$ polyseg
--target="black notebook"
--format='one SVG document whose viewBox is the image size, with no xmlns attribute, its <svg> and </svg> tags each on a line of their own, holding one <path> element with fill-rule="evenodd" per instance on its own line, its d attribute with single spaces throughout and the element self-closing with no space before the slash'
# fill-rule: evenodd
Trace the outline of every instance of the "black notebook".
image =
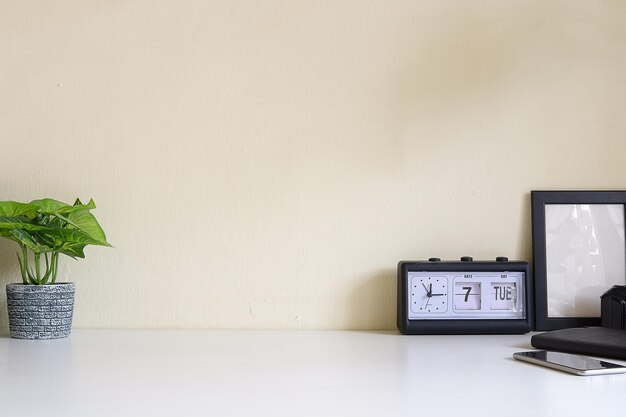
<svg viewBox="0 0 626 417">
<path fill-rule="evenodd" d="M 532 336 L 531 341 L 532 346 L 539 349 L 552 350 L 571 353 L 575 353 L 603 357 L 607 357 L 626 360 L 626 331 L 617 329 L 601 327 L 587 327 L 583 328 L 572 328 L 552 331 Z"/>
</svg>

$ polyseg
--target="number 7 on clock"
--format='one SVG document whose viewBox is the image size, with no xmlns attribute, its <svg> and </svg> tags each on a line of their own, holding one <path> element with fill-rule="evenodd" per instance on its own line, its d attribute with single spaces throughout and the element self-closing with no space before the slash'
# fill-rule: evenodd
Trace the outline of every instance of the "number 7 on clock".
<svg viewBox="0 0 626 417">
<path fill-rule="evenodd" d="M 454 301 L 454 310 L 481 310 L 481 282 L 455 282 Z"/>
</svg>

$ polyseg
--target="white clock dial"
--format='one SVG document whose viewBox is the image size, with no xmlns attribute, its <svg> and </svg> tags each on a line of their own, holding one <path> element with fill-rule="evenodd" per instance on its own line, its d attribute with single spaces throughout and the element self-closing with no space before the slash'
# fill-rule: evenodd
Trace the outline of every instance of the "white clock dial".
<svg viewBox="0 0 626 417">
<path fill-rule="evenodd" d="M 411 288 L 411 310 L 415 313 L 445 313 L 447 310 L 448 299 L 447 292 L 447 281 L 446 277 L 438 276 L 413 277 Z"/>
</svg>

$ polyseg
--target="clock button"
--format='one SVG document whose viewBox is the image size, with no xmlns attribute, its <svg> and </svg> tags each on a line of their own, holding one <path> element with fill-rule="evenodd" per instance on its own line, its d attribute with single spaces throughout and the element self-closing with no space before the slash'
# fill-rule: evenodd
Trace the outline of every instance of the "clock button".
<svg viewBox="0 0 626 417">
<path fill-rule="evenodd" d="M 469 256 L 463 256 L 462 258 L 461 256 L 461 261 L 464 262 L 472 262 L 473 260 L 473 258 Z"/>
<path fill-rule="evenodd" d="M 496 261 L 499 262 L 508 262 L 508 257 L 500 256 L 496 258 Z"/>
<path fill-rule="evenodd" d="M 440 262 L 441 260 L 440 258 L 436 258 L 432 257 L 434 258 L 429 258 L 428 261 L 431 262 Z"/>
</svg>

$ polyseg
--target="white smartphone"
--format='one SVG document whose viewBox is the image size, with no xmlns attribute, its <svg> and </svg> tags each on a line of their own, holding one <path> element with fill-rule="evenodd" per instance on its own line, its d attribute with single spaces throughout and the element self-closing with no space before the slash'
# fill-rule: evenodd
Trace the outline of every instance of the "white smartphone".
<svg viewBox="0 0 626 417">
<path fill-rule="evenodd" d="M 626 372 L 626 367 L 621 365 L 584 356 L 558 352 L 546 351 L 530 351 L 526 352 L 517 352 L 512 355 L 516 359 L 534 364 L 539 365 L 582 376 L 624 373 Z"/>
</svg>

